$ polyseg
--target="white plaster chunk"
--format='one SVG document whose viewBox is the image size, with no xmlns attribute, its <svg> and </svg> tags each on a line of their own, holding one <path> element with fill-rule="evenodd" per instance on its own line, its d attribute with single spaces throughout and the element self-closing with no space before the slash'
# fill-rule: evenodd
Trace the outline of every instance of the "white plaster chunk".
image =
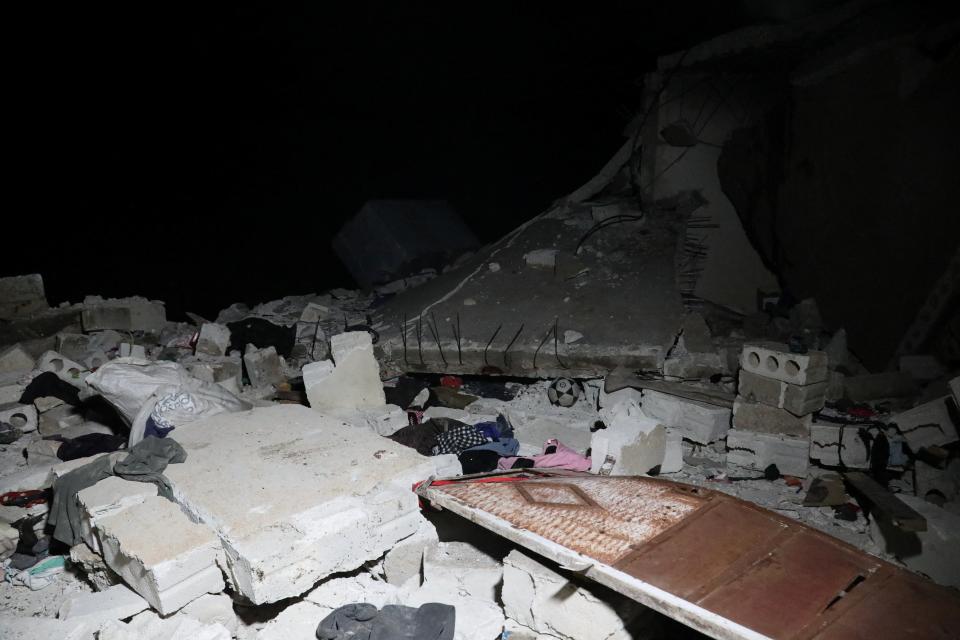
<svg viewBox="0 0 960 640">
<path fill-rule="evenodd" d="M 149 608 L 149 604 L 141 596 L 124 584 L 119 584 L 102 591 L 90 593 L 79 592 L 68 597 L 60 607 L 58 614 L 59 619 L 67 619 L 83 617 L 98 626 L 103 622 L 121 620 L 131 617 Z"/>
<path fill-rule="evenodd" d="M 414 576 L 419 576 L 423 565 L 424 554 L 437 547 L 439 539 L 436 529 L 433 524 L 426 519 L 422 519 L 416 532 L 412 535 L 398 542 L 385 556 L 383 562 L 383 569 L 387 582 L 398 587 Z"/>
<path fill-rule="evenodd" d="M 402 428 L 408 426 L 409 422 L 405 411 L 396 405 L 385 405 L 381 407 L 365 407 L 332 409 L 326 413 L 330 416 L 338 418 L 355 426 L 367 428 L 382 436 L 390 436 Z"/>
<path fill-rule="evenodd" d="M 240 413 L 224 414 L 179 428 L 177 440 L 188 453 L 186 462 L 168 466 L 165 473 L 173 483 L 177 501 L 196 519 L 215 529 L 223 541 L 229 578 L 233 589 L 257 605 L 299 595 L 330 574 L 352 570 L 383 555 L 389 548 L 417 531 L 422 519 L 412 487 L 415 482 L 460 471 L 455 456 L 424 457 L 367 429 L 359 429 L 299 405 L 277 405 Z"/>
<path fill-rule="evenodd" d="M 587 583 L 572 582 L 568 578 L 520 551 L 514 550 L 504 559 L 504 579 L 502 595 L 506 616 L 529 630 L 547 637 L 565 640 L 582 640 L 588 638 L 602 638 L 606 640 L 631 640 L 636 637 L 630 627 L 632 622 L 642 616 L 646 610 L 644 606 L 618 594 L 605 592 L 600 587 Z"/>
<path fill-rule="evenodd" d="M 195 352 L 213 356 L 224 356 L 229 348 L 231 335 L 230 329 L 224 325 L 213 323 L 206 323 L 201 326 Z"/>
<path fill-rule="evenodd" d="M 642 407 L 643 413 L 663 424 L 686 439 L 699 444 L 708 444 L 724 437 L 729 429 L 732 412 L 727 408 L 687 399 L 651 390 L 644 390 L 642 394 Z"/>
<path fill-rule="evenodd" d="M 644 415 L 639 405 L 634 402 L 623 402 L 612 408 L 606 408 L 600 411 L 607 428 L 595 431 L 591 437 L 591 473 L 608 475 L 641 475 L 662 464 L 666 448 L 666 429 L 662 424 Z"/>
<path fill-rule="evenodd" d="M 727 433 L 727 462 L 741 467 L 762 471 L 771 464 L 776 464 L 781 474 L 802 477 L 807 474 L 809 450 L 809 437 L 803 438 L 764 433 L 755 433 L 732 429 Z"/>
<path fill-rule="evenodd" d="M 309 601 L 301 601 L 286 608 L 262 628 L 257 635 L 257 640 L 279 640 L 310 639 L 316 637 L 316 630 L 323 618 L 331 612 L 327 609 L 322 608 Z"/>
<path fill-rule="evenodd" d="M 111 516 L 98 518 L 96 526 L 105 562 L 132 588 L 149 602 L 152 607 L 164 615 L 172 613 L 205 593 L 222 591 L 224 586 L 220 572 L 216 565 L 220 549 L 219 541 L 208 527 L 190 521 L 176 504 L 156 495 Z"/>
<path fill-rule="evenodd" d="M 537 268 L 554 268 L 556 264 L 558 249 L 538 249 L 528 252 L 523 256 L 525 263 L 529 266 Z"/>
<path fill-rule="evenodd" d="M 413 607 L 418 607 L 431 602 L 438 602 L 455 607 L 455 627 L 454 640 L 488 640 L 500 637 L 505 624 L 505 620 L 502 608 L 494 601 L 487 598 L 464 595 L 456 591 L 452 591 L 447 581 L 427 581 L 419 588 L 407 592 L 403 595 L 401 604 Z"/>
<path fill-rule="evenodd" d="M 283 371 L 283 366 L 280 358 L 276 351 L 275 347 L 271 346 L 264 349 L 258 349 L 248 343 L 243 357 L 243 361 L 246 367 L 248 376 L 253 387 L 267 387 L 280 384 L 286 380 Z"/>
<path fill-rule="evenodd" d="M 205 594 L 183 607 L 176 615 L 187 616 L 207 625 L 217 623 L 228 629 L 232 635 L 236 635 L 240 622 L 233 608 L 233 601 L 229 595 L 221 593 L 219 594 Z"/>
<path fill-rule="evenodd" d="M 358 331 L 339 334 L 331 338 L 331 350 L 335 366 L 328 361 L 320 361 L 303 366 L 304 383 L 311 408 L 321 412 L 341 408 L 384 406 L 386 402 L 377 361 L 374 355 L 372 340 L 367 331 Z"/>
<path fill-rule="evenodd" d="M 231 640 L 231 632 L 219 623 L 206 624 L 187 616 L 174 616 L 164 619 L 152 611 L 146 611 L 135 616 L 129 623 L 111 622 L 104 626 L 99 633 L 98 640 Z"/>
<path fill-rule="evenodd" d="M 15 427 L 25 433 L 37 430 L 38 426 L 38 413 L 36 408 L 33 404 L 26 405 L 14 403 L 0 405 L 0 421 L 5 422 Z"/>
<path fill-rule="evenodd" d="M 35 359 L 18 343 L 0 350 L 0 373 L 12 373 L 27 372 L 33 369 L 35 365 Z"/>
<path fill-rule="evenodd" d="M 401 592 L 397 586 L 377 579 L 369 573 L 361 572 L 354 576 L 331 578 L 323 582 L 305 596 L 305 601 L 314 605 L 321 610 L 317 622 L 337 608 L 350 604 L 360 602 L 365 602 L 380 608 L 389 604 L 401 604 Z"/>
<path fill-rule="evenodd" d="M 667 428 L 666 441 L 664 459 L 660 471 L 662 473 L 675 473 L 681 471 L 683 467 L 683 457 L 682 434 Z"/>
</svg>

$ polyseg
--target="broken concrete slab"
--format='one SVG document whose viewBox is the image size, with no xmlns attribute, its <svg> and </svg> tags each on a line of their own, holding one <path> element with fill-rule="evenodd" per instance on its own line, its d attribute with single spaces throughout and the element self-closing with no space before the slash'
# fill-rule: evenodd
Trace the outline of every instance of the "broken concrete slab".
<svg viewBox="0 0 960 640">
<path fill-rule="evenodd" d="M 0 628 L 3 634 L 3 640 L 91 640 L 97 630 L 82 619 L 62 620 L 32 616 L 24 616 L 0 615 Z M 105 638 L 102 634 L 99 638 Z"/>
<path fill-rule="evenodd" d="M 85 543 L 80 543 L 70 548 L 70 562 L 81 570 L 86 578 L 97 591 L 103 591 L 115 585 L 122 584 L 122 580 L 113 570 L 108 567 L 100 554 L 95 552 Z"/>
<path fill-rule="evenodd" d="M 809 351 L 805 353 L 792 353 L 786 345 L 779 343 L 745 343 L 741 358 L 741 367 L 749 372 L 798 385 L 807 385 L 827 381 L 828 363 L 826 353 L 821 351 Z"/>
<path fill-rule="evenodd" d="M 204 323 L 200 329 L 199 335 L 196 346 L 196 352 L 199 354 L 204 354 L 212 356 L 224 356 L 229 348 L 231 333 L 229 328 L 224 325 L 213 323 Z"/>
<path fill-rule="evenodd" d="M 368 428 L 382 436 L 389 436 L 400 429 L 409 425 L 409 420 L 405 411 L 396 405 L 385 405 L 381 407 L 361 407 L 353 409 L 342 408 L 327 410 L 327 414 L 354 425 Z"/>
<path fill-rule="evenodd" d="M 28 372 L 34 368 L 35 364 L 35 359 L 18 343 L 2 349 L 0 349 L 0 374 Z"/>
<path fill-rule="evenodd" d="M 750 401 L 784 409 L 797 416 L 807 415 L 824 407 L 829 381 L 825 381 L 808 385 L 795 385 L 744 370 L 740 370 L 739 376 L 738 395 Z"/>
<path fill-rule="evenodd" d="M 223 592 L 219 594 L 205 594 L 183 607 L 176 615 L 189 617 L 206 625 L 219 624 L 226 628 L 232 635 L 236 636 L 240 621 L 234 611 L 232 598 Z"/>
<path fill-rule="evenodd" d="M 666 448 L 666 428 L 656 420 L 646 416 L 635 402 L 619 403 L 613 408 L 602 410 L 601 414 L 607 427 L 593 432 L 590 442 L 591 452 L 591 473 L 605 475 L 645 475 L 662 464 Z"/>
<path fill-rule="evenodd" d="M 806 475 L 809 464 L 808 458 L 810 445 L 808 437 L 795 437 L 766 433 L 755 433 L 732 428 L 727 435 L 727 462 L 744 468 L 762 471 L 771 464 L 776 464 L 781 474 L 802 477 Z"/>
<path fill-rule="evenodd" d="M 806 438 L 809 434 L 809 429 L 813 418 L 809 415 L 798 417 L 783 409 L 759 403 L 750 402 L 743 398 L 738 397 L 734 404 L 732 424 L 735 429 L 757 433 L 779 434 Z"/>
<path fill-rule="evenodd" d="M 481 551 L 467 542 L 452 541 L 440 543 L 426 552 L 423 564 L 423 573 L 424 581 L 436 584 L 445 583 L 451 585 L 451 590 L 470 596 L 488 600 L 492 602 L 498 600 L 498 595 L 503 579 L 503 565 L 499 560 Z"/>
<path fill-rule="evenodd" d="M 17 403 L 0 404 L 0 422 L 4 422 L 15 427 L 25 434 L 38 429 L 38 413 L 35 405 L 25 405 Z"/>
<path fill-rule="evenodd" d="M 222 552 L 219 541 L 213 531 L 206 526 L 192 522 L 175 503 L 158 496 L 152 496 L 113 515 L 97 518 L 96 527 L 105 562 L 132 588 L 149 602 L 151 606 L 163 615 L 171 614 L 190 602 L 206 593 L 216 593 L 223 590 L 224 584 L 217 561 Z"/>
<path fill-rule="evenodd" d="M 919 405 L 908 410 L 890 416 L 889 422 L 896 424 L 913 451 L 916 452 L 925 447 L 948 444 L 958 440 L 957 426 L 953 423 L 948 406 L 951 396 L 944 396 L 935 400 Z"/>
<path fill-rule="evenodd" d="M 396 543 L 383 558 L 383 571 L 388 583 L 399 587 L 412 577 L 420 575 L 425 553 L 436 548 L 439 543 L 439 538 L 435 526 L 425 519 L 419 523 L 419 527 L 414 534 Z"/>
<path fill-rule="evenodd" d="M 723 438 L 730 427 L 732 411 L 728 408 L 688 399 L 648 389 L 642 391 L 642 409 L 643 413 L 665 425 L 673 432 L 678 433 L 684 438 L 699 444 L 708 444 Z"/>
<path fill-rule="evenodd" d="M 329 409 L 377 406 L 385 405 L 386 401 L 382 383 L 380 379 L 379 366 L 373 352 L 373 344 L 370 334 L 365 331 L 352 331 L 331 337 L 331 351 L 335 365 L 329 361 L 320 361 L 303 366 L 304 383 L 311 408 L 321 412 Z"/>
<path fill-rule="evenodd" d="M 333 610 L 345 605 L 358 602 L 366 602 L 380 608 L 389 604 L 401 604 L 401 591 L 394 585 L 376 578 L 368 572 L 362 570 L 354 575 L 328 578 L 322 582 L 305 596 L 304 602 L 314 604 L 320 612 L 315 625 L 325 616 Z M 420 583 L 418 566 L 418 577 L 416 584 Z"/>
<path fill-rule="evenodd" d="M 639 631 L 634 624 L 648 610 L 644 606 L 599 585 L 580 582 L 518 550 L 513 550 L 504 560 L 503 570 L 504 574 L 502 597 L 506 616 L 539 637 L 579 640 L 587 638 L 603 638 L 607 640 L 631 640 Z"/>
<path fill-rule="evenodd" d="M 813 422 L 810 427 L 810 458 L 825 466 L 843 466 L 860 469 L 869 467 L 869 459 L 870 447 L 864 442 L 856 425 L 848 425 Z"/>
<path fill-rule="evenodd" d="M 166 313 L 163 303 L 139 297 L 112 299 L 104 299 L 96 297 L 89 297 L 84 301 L 81 316 L 83 329 L 86 333 L 103 330 L 138 331 L 157 333 L 162 331 L 166 322 Z"/>
<path fill-rule="evenodd" d="M 29 275 L 6 277 L 0 278 L 0 320 L 8 320 L 26 317 L 45 310 L 49 308 L 45 295 L 43 282 L 41 274 L 31 274 Z"/>
<path fill-rule="evenodd" d="M 960 516 L 952 513 L 919 497 L 900 493 L 898 498 L 926 519 L 927 531 L 914 532 L 904 531 L 887 520 L 879 517 L 871 518 L 871 535 L 875 542 L 883 546 L 886 552 L 894 555 L 910 568 L 926 575 L 939 584 L 960 589 Z"/>
<path fill-rule="evenodd" d="M 423 585 L 413 590 L 406 590 L 402 596 L 402 603 L 407 606 L 418 607 L 431 602 L 440 602 L 454 607 L 456 619 L 454 640 L 486 640 L 490 638 L 498 638 L 503 631 L 505 620 L 501 607 L 495 602 L 485 598 L 466 595 L 456 590 L 456 585 L 446 580 L 426 580 Z"/>
<path fill-rule="evenodd" d="M 424 457 L 369 430 L 356 428 L 299 405 L 278 405 L 235 414 L 225 414 L 177 428 L 177 439 L 189 455 L 184 463 L 169 466 L 165 473 L 173 484 L 177 501 L 195 518 L 215 528 L 224 545 L 229 579 L 233 589 L 257 605 L 301 594 L 326 575 L 354 569 L 381 556 L 397 542 L 415 533 L 421 524 L 416 497 L 409 489 L 416 482 L 451 471 L 459 473 L 459 464 L 453 456 Z"/>
<path fill-rule="evenodd" d="M 898 372 L 885 372 L 883 373 L 848 376 L 844 378 L 844 397 L 854 402 L 861 402 L 894 398 L 912 397 L 919 392 L 919 388 L 915 380 L 909 375 Z"/>
<path fill-rule="evenodd" d="M 102 591 L 90 593 L 79 593 L 67 598 L 60 607 L 58 613 L 58 618 L 63 619 L 82 618 L 97 627 L 108 621 L 115 621 L 129 618 L 149 608 L 150 604 L 134 591 L 124 584 L 119 584 Z"/>
<path fill-rule="evenodd" d="M 257 640 L 291 640 L 295 638 L 314 638 L 320 622 L 331 610 L 320 607 L 309 601 L 297 602 L 286 608 L 262 627 L 256 636 Z M 361 592 L 358 596 L 362 599 L 363 596 Z"/>
<path fill-rule="evenodd" d="M 274 386 L 286 381 L 280 357 L 273 346 L 258 350 L 254 345 L 248 344 L 243 355 L 243 361 L 252 387 L 261 387 Z"/>
</svg>

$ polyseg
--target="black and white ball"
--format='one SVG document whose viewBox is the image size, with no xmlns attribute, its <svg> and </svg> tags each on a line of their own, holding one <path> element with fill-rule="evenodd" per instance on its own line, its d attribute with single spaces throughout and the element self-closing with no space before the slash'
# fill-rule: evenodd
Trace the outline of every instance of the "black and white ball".
<svg viewBox="0 0 960 640">
<path fill-rule="evenodd" d="M 583 392 L 582 387 L 579 382 L 566 378 L 556 378 L 550 385 L 547 391 L 548 398 L 552 404 L 564 407 L 570 407 L 574 405 Z"/>
</svg>

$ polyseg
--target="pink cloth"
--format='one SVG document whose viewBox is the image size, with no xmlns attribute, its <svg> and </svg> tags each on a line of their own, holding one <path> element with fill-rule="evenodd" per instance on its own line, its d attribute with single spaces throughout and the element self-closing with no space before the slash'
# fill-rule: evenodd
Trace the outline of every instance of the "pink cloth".
<svg viewBox="0 0 960 640">
<path fill-rule="evenodd" d="M 520 456 L 534 460 L 534 468 L 557 468 L 576 471 L 589 471 L 591 467 L 591 459 L 580 454 L 555 439 L 549 439 L 544 445 L 544 451 L 551 446 L 556 446 L 556 452 L 550 454 L 544 453 L 537 456 Z M 503 457 L 498 462 L 498 469 L 511 469 L 518 457 Z"/>
</svg>

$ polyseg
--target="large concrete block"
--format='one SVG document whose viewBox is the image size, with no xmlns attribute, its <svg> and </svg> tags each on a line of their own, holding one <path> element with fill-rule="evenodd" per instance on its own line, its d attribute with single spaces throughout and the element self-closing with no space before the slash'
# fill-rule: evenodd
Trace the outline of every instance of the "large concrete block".
<svg viewBox="0 0 960 640">
<path fill-rule="evenodd" d="M 225 414 L 177 428 L 177 440 L 189 454 L 185 462 L 167 467 L 165 474 L 173 483 L 177 501 L 194 517 L 216 529 L 224 544 L 229 578 L 234 590 L 257 605 L 299 595 L 326 576 L 356 569 L 365 562 L 379 558 L 397 542 L 416 533 L 422 520 L 412 485 L 429 477 L 460 472 L 455 456 L 424 457 L 366 429 L 359 429 L 298 405 L 277 405 L 240 413 Z"/>
<path fill-rule="evenodd" d="M 838 466 L 842 465 L 852 468 L 869 468 L 869 447 L 862 439 L 856 425 L 844 425 L 829 423 L 819 423 L 813 422 L 810 428 L 810 458 L 826 466 Z"/>
<path fill-rule="evenodd" d="M 27 372 L 33 369 L 35 365 L 35 359 L 18 343 L 2 349 L 0 349 L 0 374 Z"/>
<path fill-rule="evenodd" d="M 779 434 L 800 437 L 807 437 L 812 419 L 810 415 L 799 417 L 787 411 L 773 406 L 748 401 L 739 396 L 734 402 L 733 413 L 733 425 L 736 429 L 758 433 Z"/>
<path fill-rule="evenodd" d="M 38 426 L 38 412 L 34 405 L 25 405 L 17 403 L 0 404 L 0 422 L 4 422 L 13 426 L 25 433 L 37 430 Z"/>
<path fill-rule="evenodd" d="M 723 438 L 730 427 L 731 409 L 678 397 L 651 390 L 644 390 L 642 407 L 643 413 L 665 425 L 672 431 L 680 434 L 684 438 L 699 444 L 707 444 Z"/>
<path fill-rule="evenodd" d="M 59 608 L 58 615 L 59 619 L 68 619 L 82 617 L 98 626 L 103 622 L 121 620 L 131 617 L 149 608 L 149 603 L 134 591 L 124 584 L 119 584 L 102 591 L 90 593 L 82 592 L 68 596 Z"/>
<path fill-rule="evenodd" d="M 827 380 L 828 364 L 826 353 L 821 351 L 809 351 L 804 354 L 791 353 L 786 345 L 778 343 L 751 343 L 744 346 L 741 358 L 741 368 L 756 374 L 799 385 L 809 385 Z"/>
<path fill-rule="evenodd" d="M 204 323 L 200 330 L 196 348 L 197 354 L 204 354 L 214 356 L 224 356 L 229 348 L 231 334 L 230 330 L 227 326 L 214 323 Z"/>
<path fill-rule="evenodd" d="M 506 616 L 539 637 L 567 640 L 581 640 L 589 638 L 602 638 L 606 640 L 632 640 L 640 630 L 634 627 L 646 611 L 646 607 L 619 594 L 592 583 L 575 580 L 515 549 L 504 559 L 504 578 L 502 596 Z"/>
<path fill-rule="evenodd" d="M 591 472 L 596 474 L 611 475 L 641 475 L 646 474 L 663 463 L 666 447 L 666 428 L 657 421 L 646 416 L 636 402 L 624 402 L 601 412 L 606 428 L 595 431 L 591 437 Z"/>
<path fill-rule="evenodd" d="M 958 439 L 957 427 L 953 422 L 948 407 L 949 396 L 945 396 L 920 405 L 908 410 L 891 416 L 889 421 L 897 424 L 914 453 L 925 447 L 942 445 L 954 442 Z"/>
<path fill-rule="evenodd" d="M 742 369 L 739 374 L 738 395 L 750 401 L 784 409 L 797 416 L 803 416 L 819 410 L 824 407 L 829 380 L 808 385 L 795 385 L 747 371 Z"/>
<path fill-rule="evenodd" d="M 0 320 L 10 320 L 16 318 L 26 317 L 49 308 L 45 295 L 43 281 L 40 274 L 6 277 L 0 278 Z"/>
<path fill-rule="evenodd" d="M 98 518 L 96 522 L 97 533 L 106 563 L 133 589 L 163 615 L 171 614 L 203 594 L 220 592 L 225 587 L 216 561 L 222 552 L 217 537 L 209 527 L 192 522 L 180 509 L 178 505 L 161 497 L 153 496 L 114 515 Z"/>
<path fill-rule="evenodd" d="M 794 437 L 765 433 L 753 433 L 731 428 L 727 435 L 727 462 L 741 467 L 762 471 L 771 464 L 776 464 L 782 474 L 801 477 L 805 476 L 809 463 L 808 459 L 810 446 L 808 437 Z"/>
<path fill-rule="evenodd" d="M 84 333 L 108 329 L 120 331 L 141 331 L 155 333 L 162 331 L 166 322 L 165 308 L 163 303 L 138 297 L 114 299 L 87 298 L 84 302 L 81 317 Z"/>
<path fill-rule="evenodd" d="M 335 366 L 328 361 L 320 361 L 303 366 L 303 378 L 311 408 L 320 411 L 333 409 L 372 406 L 382 406 L 386 404 L 385 396 L 379 372 L 379 366 L 374 356 L 371 336 L 367 331 L 342 333 L 331 338 L 331 350 Z"/>
</svg>

